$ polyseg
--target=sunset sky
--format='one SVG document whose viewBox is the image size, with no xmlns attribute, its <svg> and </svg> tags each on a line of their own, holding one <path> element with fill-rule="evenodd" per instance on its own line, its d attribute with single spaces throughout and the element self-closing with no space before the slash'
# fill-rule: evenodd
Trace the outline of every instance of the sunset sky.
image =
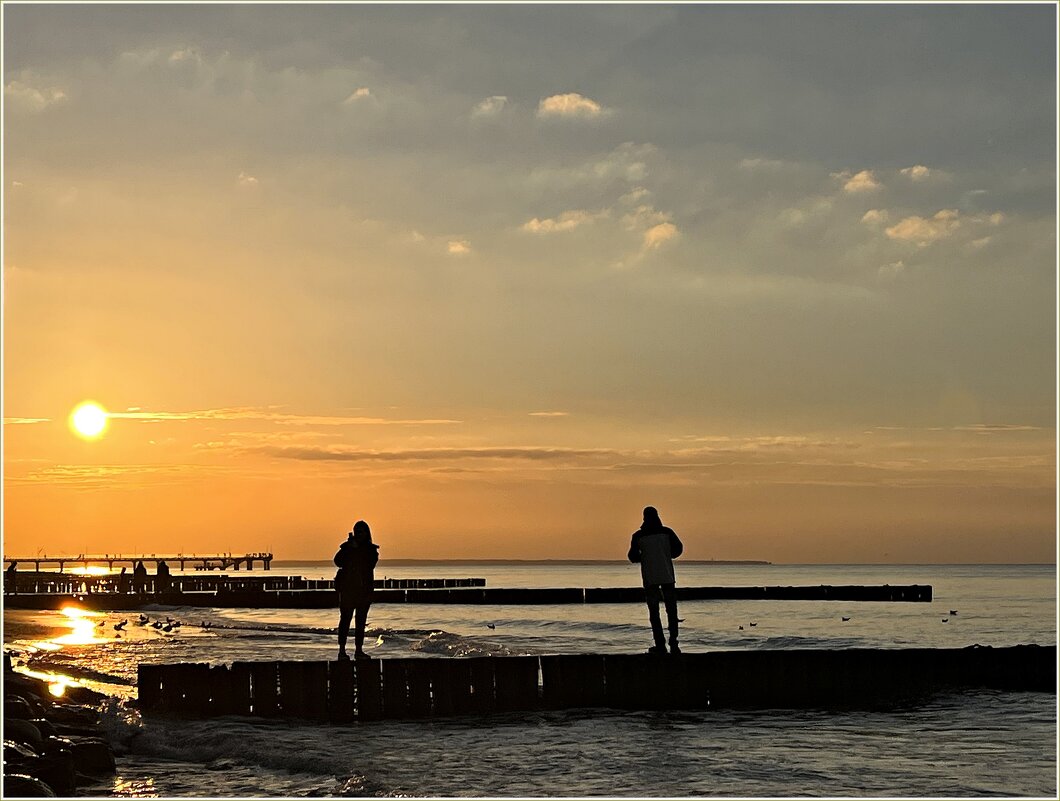
<svg viewBox="0 0 1060 801">
<path fill-rule="evenodd" d="M 622 558 L 647 503 L 684 538 L 687 559 L 765 559 L 777 562 L 1052 562 L 1056 552 L 1056 5 L 1011 6 L 366 6 L 4 5 L 4 90 L 4 553 L 272 550 L 278 558 L 327 558 L 356 519 L 369 521 L 384 558 Z M 66 418 L 86 398 L 112 414 L 98 440 L 75 437 Z"/>
</svg>

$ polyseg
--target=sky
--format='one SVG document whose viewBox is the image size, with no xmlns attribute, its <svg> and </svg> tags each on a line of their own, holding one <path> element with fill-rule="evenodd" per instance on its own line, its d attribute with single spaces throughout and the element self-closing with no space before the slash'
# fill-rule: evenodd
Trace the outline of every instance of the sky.
<svg viewBox="0 0 1060 801">
<path fill-rule="evenodd" d="M 369 521 L 383 558 L 622 558 L 648 504 L 684 539 L 686 559 L 762 559 L 778 562 L 1054 562 L 1056 551 L 1056 5 L 474 5 L 61 5 L 4 3 L 3 554 L 268 551 L 283 559 L 327 559 L 356 519 Z M 111 415 L 99 439 L 76 437 L 67 416 L 89 398 Z"/>
</svg>

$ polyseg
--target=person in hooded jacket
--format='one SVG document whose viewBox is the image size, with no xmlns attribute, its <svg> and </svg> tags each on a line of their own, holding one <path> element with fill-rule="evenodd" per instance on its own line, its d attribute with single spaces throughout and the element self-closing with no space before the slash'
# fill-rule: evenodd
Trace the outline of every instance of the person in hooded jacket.
<svg viewBox="0 0 1060 801">
<path fill-rule="evenodd" d="M 340 595 L 340 616 L 338 630 L 339 660 L 349 659 L 346 648 L 351 619 L 355 622 L 355 659 L 371 659 L 363 650 L 366 623 L 374 588 L 374 569 L 378 561 L 378 546 L 372 543 L 370 528 L 364 520 L 357 522 L 345 541 L 341 545 L 334 558 L 335 565 L 339 568 L 335 580 L 335 585 Z"/>
<path fill-rule="evenodd" d="M 678 642 L 678 616 L 675 587 L 676 582 L 673 561 L 683 553 L 683 545 L 674 531 L 663 525 L 656 509 L 648 505 L 643 511 L 643 523 L 639 530 L 633 533 L 628 557 L 629 561 L 640 565 L 649 617 L 655 644 L 648 651 L 653 654 L 667 654 L 666 643 L 660 617 L 660 602 L 665 604 L 668 624 L 670 653 L 675 654 L 681 653 Z"/>
</svg>

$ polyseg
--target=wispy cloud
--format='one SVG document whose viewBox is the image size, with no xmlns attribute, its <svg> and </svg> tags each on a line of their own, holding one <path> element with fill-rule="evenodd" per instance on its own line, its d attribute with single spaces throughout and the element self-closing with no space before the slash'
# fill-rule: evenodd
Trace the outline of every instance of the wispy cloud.
<svg viewBox="0 0 1060 801">
<path fill-rule="evenodd" d="M 249 188 L 257 187 L 259 183 L 257 178 L 245 172 L 240 172 L 237 177 L 236 181 L 238 186 Z"/>
<path fill-rule="evenodd" d="M 668 222 L 664 222 L 653 226 L 644 232 L 643 243 L 644 250 L 649 250 L 656 249 L 666 242 L 678 236 L 679 232 L 677 228 L 673 223 Z"/>
<path fill-rule="evenodd" d="M 557 447 L 495 447 L 416 449 L 381 451 L 336 447 L 315 448 L 311 447 L 261 447 L 253 450 L 272 457 L 314 461 L 441 461 L 471 459 L 487 459 L 545 461 L 565 460 L 590 457 L 590 458 L 613 457 L 618 452 L 608 449 L 580 449 Z"/>
<path fill-rule="evenodd" d="M 450 240 L 447 244 L 447 252 L 449 255 L 460 256 L 470 254 L 472 249 L 470 243 L 466 240 Z"/>
<path fill-rule="evenodd" d="M 255 420 L 290 425 L 348 426 L 353 425 L 439 425 L 458 424 L 463 421 L 448 419 L 397 419 L 357 416 L 329 416 L 292 414 L 274 411 L 275 407 L 235 407 L 229 408 L 198 410 L 179 412 L 155 411 L 135 411 L 111 413 L 107 416 L 113 419 L 126 419 L 149 423 L 202 420 L 217 421 Z"/>
<path fill-rule="evenodd" d="M 565 93 L 543 98 L 539 103 L 537 113 L 539 117 L 594 118 L 600 117 L 606 113 L 606 109 L 597 102 L 578 93 Z"/>
<path fill-rule="evenodd" d="M 878 189 L 882 185 L 878 180 L 872 170 L 863 170 L 855 174 L 841 173 L 836 177 L 839 177 L 844 181 L 843 186 L 843 190 L 848 193 L 859 193 L 871 191 Z"/>
<path fill-rule="evenodd" d="M 208 474 L 228 472 L 231 468 L 215 466 L 190 464 L 167 464 L 79 465 L 59 464 L 33 470 L 22 476 L 7 475 L 4 480 L 17 484 L 47 484 L 97 489 L 127 487 L 148 483 L 154 484 L 171 482 Z"/>
<path fill-rule="evenodd" d="M 903 219 L 895 225 L 885 229 L 886 235 L 891 239 L 910 242 L 922 247 L 951 236 L 960 226 L 959 211 L 951 209 L 944 209 L 937 212 L 933 217 L 925 218 L 914 215 Z"/>
<path fill-rule="evenodd" d="M 938 169 L 934 169 L 923 165 L 915 165 L 900 170 L 900 173 L 915 182 L 920 182 L 935 179 L 941 179 L 949 177 L 948 174 Z"/>
<path fill-rule="evenodd" d="M 2 419 L 4 425 L 23 425 L 52 422 L 49 418 L 38 418 L 16 417 L 6 417 Z"/>
<path fill-rule="evenodd" d="M 541 219 L 535 217 L 522 225 L 521 230 L 536 234 L 545 234 L 572 230 L 583 225 L 608 216 L 610 212 L 606 210 L 595 212 L 583 210 L 570 210 L 562 213 L 557 217 Z"/>
<path fill-rule="evenodd" d="M 569 415 L 569 413 L 565 411 L 538 411 L 534 412 L 530 412 L 528 416 L 543 417 L 564 417 Z"/>
<path fill-rule="evenodd" d="M 486 98 L 476 104 L 472 110 L 471 115 L 474 118 L 488 118 L 495 117 L 501 113 L 508 104 L 508 100 L 507 96 L 499 95 L 495 95 Z"/>
<path fill-rule="evenodd" d="M 32 77 L 24 75 L 24 79 L 11 80 L 4 88 L 4 95 L 7 102 L 12 107 L 35 113 L 41 112 L 51 106 L 61 103 L 68 98 L 64 90 L 51 86 L 34 86 Z"/>
<path fill-rule="evenodd" d="M 360 87 L 355 90 L 342 101 L 342 105 L 351 105 L 361 100 L 371 97 L 371 90 L 367 87 Z"/>
</svg>

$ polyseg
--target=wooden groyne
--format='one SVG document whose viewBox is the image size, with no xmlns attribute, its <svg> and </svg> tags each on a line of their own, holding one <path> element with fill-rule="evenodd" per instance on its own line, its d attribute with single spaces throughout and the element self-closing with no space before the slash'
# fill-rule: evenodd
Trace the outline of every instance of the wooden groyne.
<svg viewBox="0 0 1060 801">
<path fill-rule="evenodd" d="M 244 574 L 240 576 L 197 574 L 193 575 L 173 575 L 169 577 L 166 591 L 180 593 L 262 593 L 334 590 L 334 581 L 330 579 L 309 579 L 299 576 L 252 576 Z M 45 571 L 8 574 L 4 576 L 4 591 L 8 594 L 88 594 L 132 592 L 133 584 L 128 574 L 124 580 L 118 574 L 88 575 Z M 435 589 L 485 587 L 485 578 L 421 578 L 409 579 L 388 577 L 374 580 L 376 589 Z M 144 594 L 156 595 L 162 587 L 156 574 L 149 574 L 144 581 Z M 123 580 L 127 587 L 122 588 Z"/>
<path fill-rule="evenodd" d="M 577 708 L 668 709 L 855 707 L 919 698 L 937 691 L 979 689 L 1056 693 L 1056 646 L 1023 645 L 1003 648 L 794 650 L 735 651 L 669 656 L 593 654 L 462 658 L 399 658 L 349 662 L 234 662 L 230 667 L 201 664 L 139 665 L 138 696 L 142 712 L 198 717 L 229 715 L 300 718 L 341 723 L 365 720 Z"/>
<path fill-rule="evenodd" d="M 160 593 L 150 589 L 145 595 L 93 590 L 88 582 L 72 583 L 66 591 L 5 593 L 5 604 L 11 608 L 56 609 L 72 603 L 99 610 L 133 610 L 147 604 L 224 608 L 329 608 L 337 606 L 337 595 L 330 580 L 284 579 L 262 579 L 257 581 L 231 580 L 212 588 L 202 584 L 204 577 L 174 578 L 170 589 Z M 477 605 L 551 605 L 613 603 L 643 603 L 645 591 L 639 587 L 615 588 L 494 588 L 467 586 L 420 587 L 404 589 L 384 586 L 374 592 L 374 603 L 470 604 Z M 884 602 L 930 602 L 933 598 L 931 585 L 820 586 L 707 587 L 677 587 L 678 601 L 725 600 Z M 445 584 L 485 580 L 467 579 L 438 579 Z"/>
</svg>

